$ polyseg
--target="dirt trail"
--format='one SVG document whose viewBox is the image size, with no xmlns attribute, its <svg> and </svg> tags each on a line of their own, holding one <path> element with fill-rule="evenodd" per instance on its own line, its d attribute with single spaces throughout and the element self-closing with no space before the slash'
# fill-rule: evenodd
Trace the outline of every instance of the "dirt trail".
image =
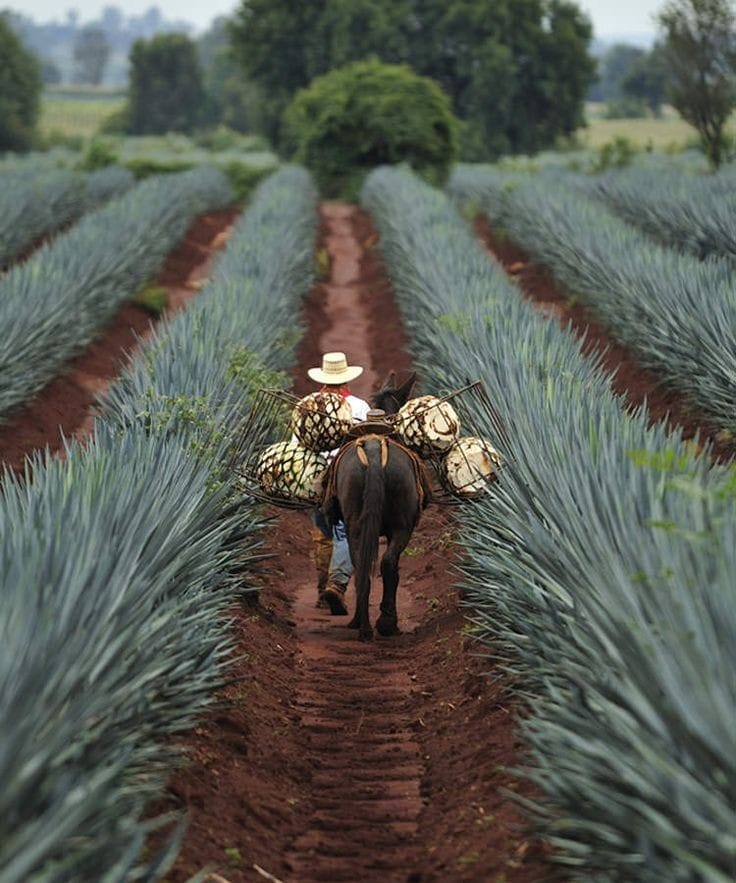
<svg viewBox="0 0 736 883">
<path fill-rule="evenodd" d="M 39 392 L 35 398 L 12 416 L 8 422 L 0 426 L 0 463 L 17 472 L 22 472 L 26 457 L 34 451 L 47 447 L 54 453 L 63 453 L 63 438 L 85 438 L 93 426 L 95 400 L 119 374 L 139 345 L 139 340 L 148 337 L 160 320 L 138 305 L 128 302 L 122 304 L 110 323 L 88 347 L 68 363 L 66 370 Z M 197 293 L 205 280 L 216 252 L 224 246 L 239 210 L 232 208 L 199 216 L 189 227 L 181 243 L 168 257 L 161 271 L 151 285 L 167 289 L 167 306 L 162 318 L 168 317 L 183 308 Z"/>
<path fill-rule="evenodd" d="M 329 617 L 315 607 L 316 596 L 314 575 L 310 570 L 294 588 L 293 610 L 296 625 L 298 678 L 295 704 L 304 730 L 306 762 L 313 771 L 311 804 L 308 823 L 289 849 L 286 860 L 296 881 L 407 880 L 406 866 L 416 864 L 405 846 L 416 836 L 422 804 L 420 748 L 412 730 L 411 644 L 401 637 L 382 642 L 381 650 L 355 642 L 355 633 L 345 628 L 345 618 Z M 349 363 L 363 365 L 364 372 L 352 385 L 353 392 L 367 398 L 379 382 L 365 329 L 371 324 L 360 274 L 362 248 L 353 228 L 354 207 L 328 203 L 322 209 L 327 230 L 323 242 L 330 257 L 331 277 L 324 285 L 326 297 L 323 307 L 328 325 L 318 339 L 318 349 L 323 352 L 341 350 L 349 354 Z M 409 632 L 421 622 L 416 610 L 403 608 L 402 627 Z M 378 587 L 372 594 L 371 617 L 378 617 Z M 371 848 L 367 852 L 364 843 L 370 830 Z"/>
<path fill-rule="evenodd" d="M 181 883 L 207 866 L 216 868 L 220 880 L 238 883 L 275 879 L 284 883 L 440 883 L 444 881 L 527 883 L 553 879 L 544 849 L 523 831 L 521 815 L 503 789 L 531 792 L 508 772 L 523 763 L 515 705 L 507 684 L 484 676 L 495 664 L 468 635 L 455 587 L 456 530 L 446 509 L 431 505 L 424 515 L 402 560 L 397 604 L 402 635 L 362 645 L 346 619 L 316 608 L 316 583 L 307 513 L 280 510 L 263 548 L 274 557 L 263 566 L 258 604 L 247 599 L 233 613 L 240 654 L 233 671 L 236 682 L 221 692 L 218 710 L 182 742 L 187 764 L 172 779 L 168 797 L 155 810 L 186 810 L 191 819 L 181 852 L 166 880 Z M 320 363 L 322 351 L 341 350 L 366 370 L 351 386 L 354 393 L 367 398 L 392 368 L 404 373 L 411 368 L 401 319 L 375 245 L 377 236 L 366 214 L 356 207 L 327 202 L 321 208 L 319 248 L 329 253 L 329 275 L 314 287 L 304 303 L 305 332 L 292 381 L 299 396 L 315 389 L 305 372 Z M 373 581 L 371 616 L 376 620 L 380 578 Z M 351 613 L 355 600 L 352 584 L 347 594 Z"/>
</svg>

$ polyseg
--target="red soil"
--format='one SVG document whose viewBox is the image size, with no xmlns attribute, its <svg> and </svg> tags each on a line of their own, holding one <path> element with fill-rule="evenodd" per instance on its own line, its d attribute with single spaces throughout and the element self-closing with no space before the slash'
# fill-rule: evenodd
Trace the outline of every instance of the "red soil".
<svg viewBox="0 0 736 883">
<path fill-rule="evenodd" d="M 138 339 L 147 337 L 159 320 L 143 308 L 132 303 L 124 303 L 112 321 L 85 350 L 69 362 L 66 371 L 51 382 L 30 402 L 0 427 L 0 462 L 17 472 L 23 471 L 26 455 L 47 446 L 54 453 L 63 451 L 63 438 L 82 437 L 91 429 L 95 399 L 121 371 L 138 345 Z M 168 304 L 164 315 L 168 316 L 182 308 L 199 290 L 215 251 L 224 245 L 228 231 L 239 211 L 234 208 L 199 216 L 191 225 L 181 243 L 169 256 L 159 275 L 152 284 L 168 289 Z"/>
<path fill-rule="evenodd" d="M 615 342 L 586 306 L 574 302 L 566 291 L 558 284 L 549 270 L 533 263 L 525 252 L 506 237 L 496 234 L 485 216 L 479 216 L 475 223 L 476 232 L 489 251 L 504 268 L 519 287 L 520 292 L 544 313 L 557 319 L 562 328 L 570 325 L 578 337 L 584 337 L 583 353 L 588 354 L 593 352 L 602 353 L 604 367 L 611 375 L 611 387 L 615 393 L 624 396 L 625 408 L 634 411 L 646 400 L 649 409 L 650 423 L 665 421 L 671 429 L 677 426 L 683 427 L 683 438 L 692 439 L 698 434 L 700 443 L 707 441 L 712 444 L 714 457 L 722 461 L 731 460 L 736 453 L 732 442 L 724 442 L 717 429 L 689 403 L 685 396 L 666 388 L 655 374 L 640 365 L 634 353 Z"/>
</svg>

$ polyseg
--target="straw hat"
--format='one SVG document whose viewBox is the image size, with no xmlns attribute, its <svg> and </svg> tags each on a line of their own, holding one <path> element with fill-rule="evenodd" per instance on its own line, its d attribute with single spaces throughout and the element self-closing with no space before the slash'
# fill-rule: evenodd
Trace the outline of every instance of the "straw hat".
<svg viewBox="0 0 736 883">
<path fill-rule="evenodd" d="M 349 366 L 345 354 L 341 352 L 330 352 L 323 355 L 322 368 L 310 368 L 307 373 L 311 380 L 324 384 L 337 385 L 347 383 L 355 379 L 363 372 L 363 368 L 358 366 Z"/>
</svg>

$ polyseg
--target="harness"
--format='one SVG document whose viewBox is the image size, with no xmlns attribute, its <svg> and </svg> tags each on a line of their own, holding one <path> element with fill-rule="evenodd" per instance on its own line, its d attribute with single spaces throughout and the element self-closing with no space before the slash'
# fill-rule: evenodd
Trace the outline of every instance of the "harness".
<svg viewBox="0 0 736 883">
<path fill-rule="evenodd" d="M 345 444 L 341 447 L 329 468 L 323 498 L 326 502 L 336 497 L 336 476 L 339 465 L 349 450 L 354 449 L 358 459 L 364 467 L 368 467 L 369 461 L 365 446 L 367 441 L 378 441 L 380 448 L 380 466 L 384 470 L 389 462 L 389 445 L 394 445 L 407 455 L 412 466 L 420 510 L 426 507 L 428 500 L 426 500 L 428 483 L 424 464 L 419 456 L 396 438 L 389 438 L 387 434 L 372 432 L 363 435 Z"/>
</svg>

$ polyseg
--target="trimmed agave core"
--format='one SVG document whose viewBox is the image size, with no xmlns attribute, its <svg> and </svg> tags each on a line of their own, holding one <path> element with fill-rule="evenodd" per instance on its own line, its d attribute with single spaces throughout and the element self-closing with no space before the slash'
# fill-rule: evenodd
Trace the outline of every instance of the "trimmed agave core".
<svg viewBox="0 0 736 883">
<path fill-rule="evenodd" d="M 443 470 L 447 485 L 455 492 L 463 496 L 473 496 L 482 492 L 495 477 L 501 462 L 498 452 L 487 440 L 474 436 L 466 436 L 458 439 L 446 453 L 442 461 Z"/>
<path fill-rule="evenodd" d="M 454 409 L 449 403 L 431 395 L 426 395 L 411 399 L 399 410 L 396 425 L 401 440 L 410 448 L 424 457 L 445 453 L 455 442 L 460 435 L 460 420 Z"/>
<path fill-rule="evenodd" d="M 311 451 L 329 451 L 339 446 L 352 425 L 352 412 L 349 404 L 340 394 L 327 391 L 320 391 L 309 394 L 298 401 L 292 412 L 291 430 L 300 444 Z"/>
<path fill-rule="evenodd" d="M 282 441 L 269 446 L 261 454 L 255 469 L 255 473 L 264 493 L 269 496 L 290 500 L 301 500 L 319 504 L 322 492 L 322 481 L 329 462 L 326 457 L 293 441 Z"/>
</svg>

